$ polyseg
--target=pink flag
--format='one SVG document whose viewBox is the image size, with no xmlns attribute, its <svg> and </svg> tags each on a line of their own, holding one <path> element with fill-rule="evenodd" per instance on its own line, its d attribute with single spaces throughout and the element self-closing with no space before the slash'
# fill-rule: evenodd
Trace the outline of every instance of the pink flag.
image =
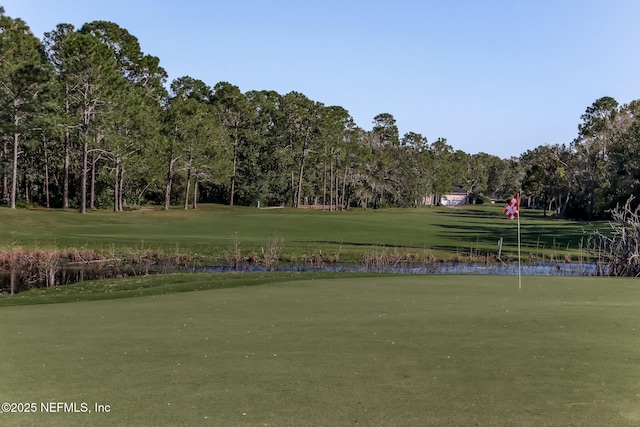
<svg viewBox="0 0 640 427">
<path fill-rule="evenodd" d="M 508 218 L 512 220 L 518 217 L 519 213 L 519 195 L 517 194 L 513 196 L 513 197 L 508 203 L 506 207 L 505 207 L 503 211 L 508 217 Z"/>
</svg>

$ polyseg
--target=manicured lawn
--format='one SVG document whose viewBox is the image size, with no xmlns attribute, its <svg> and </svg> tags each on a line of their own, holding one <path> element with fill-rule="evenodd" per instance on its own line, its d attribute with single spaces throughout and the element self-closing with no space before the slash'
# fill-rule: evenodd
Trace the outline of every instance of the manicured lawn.
<svg viewBox="0 0 640 427">
<path fill-rule="evenodd" d="M 202 205 L 197 211 L 173 210 L 169 211 L 147 210 L 117 213 L 98 211 L 82 215 L 72 211 L 20 210 L 0 209 L 0 248 L 87 249 L 116 254 L 149 251 L 162 254 L 181 253 L 215 256 L 234 254 L 237 248 L 245 257 L 252 253 L 261 256 L 273 239 L 281 242 L 279 253 L 283 259 L 301 260 L 315 254 L 343 261 L 360 262 L 367 253 L 394 252 L 413 253 L 418 259 L 430 254 L 438 258 L 464 257 L 471 252 L 482 254 L 497 254 L 497 239 L 504 235 L 504 255 L 516 254 L 516 222 L 508 220 L 502 213 L 502 206 L 472 206 L 459 209 L 443 208 L 360 210 L 345 212 L 329 212 L 286 209 L 261 209 L 212 205 Z M 543 218 L 540 211 L 522 210 L 522 244 L 525 255 L 546 253 L 561 258 L 568 252 L 578 257 L 581 241 L 594 225 Z"/>
<path fill-rule="evenodd" d="M 70 402 L 109 405 L 110 413 L 0 413 L 0 425 L 93 425 L 332 426 L 353 425 L 378 426 L 471 425 L 494 426 L 631 426 L 640 424 L 640 287 L 637 280 L 604 278 L 524 277 L 522 291 L 517 290 L 517 278 L 490 276 L 424 276 L 230 275 L 183 274 L 111 280 L 17 295 L 24 306 L 0 307 L 0 395 L 3 402 Z M 97 300 L 102 293 L 130 298 Z M 27 305 L 31 302 L 76 301 L 80 302 Z"/>
</svg>

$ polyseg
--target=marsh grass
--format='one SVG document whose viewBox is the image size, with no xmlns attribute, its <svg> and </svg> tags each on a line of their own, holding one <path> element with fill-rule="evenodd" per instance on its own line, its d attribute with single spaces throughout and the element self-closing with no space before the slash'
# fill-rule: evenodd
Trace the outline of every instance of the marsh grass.
<svg viewBox="0 0 640 427">
<path fill-rule="evenodd" d="M 152 268 L 157 272 L 163 272 L 179 270 L 201 265 L 202 260 L 195 258 L 191 255 L 182 255 L 178 252 L 166 255 L 152 252 L 143 248 L 133 251 L 117 254 L 112 250 L 107 253 L 103 253 L 88 249 L 80 250 L 73 248 L 66 250 L 25 249 L 17 247 L 13 247 L 8 250 L 0 250 L 0 272 L 9 276 L 8 292 L 12 295 L 22 290 L 68 284 L 101 278 L 145 275 L 150 273 Z"/>
</svg>

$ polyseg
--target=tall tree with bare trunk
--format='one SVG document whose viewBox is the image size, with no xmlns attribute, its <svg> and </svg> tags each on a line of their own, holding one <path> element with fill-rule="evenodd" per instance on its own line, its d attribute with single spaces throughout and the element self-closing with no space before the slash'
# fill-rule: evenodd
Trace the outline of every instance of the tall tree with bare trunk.
<svg viewBox="0 0 640 427">
<path fill-rule="evenodd" d="M 2 118 L 1 123 L 6 123 L 1 130 L 6 140 L 12 140 L 12 163 L 10 201 L 11 209 L 16 209 L 18 174 L 18 160 L 21 153 L 21 138 L 29 135 L 34 126 L 36 113 L 40 111 L 42 103 L 39 96 L 44 89 L 51 76 L 50 70 L 42 44 L 31 32 L 25 22 L 20 19 L 12 19 L 4 14 L 4 10 L 0 6 L 0 114 Z"/>
</svg>

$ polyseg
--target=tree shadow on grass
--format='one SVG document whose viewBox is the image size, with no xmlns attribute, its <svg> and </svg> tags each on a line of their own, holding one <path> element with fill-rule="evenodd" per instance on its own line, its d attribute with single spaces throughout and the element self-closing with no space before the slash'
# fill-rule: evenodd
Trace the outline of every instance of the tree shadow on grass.
<svg viewBox="0 0 640 427">
<path fill-rule="evenodd" d="M 563 224 L 521 225 L 520 230 L 521 246 L 551 249 L 578 249 L 589 233 L 582 228 Z M 517 245 L 517 224 L 511 221 L 503 226 L 471 224 L 439 224 L 435 226 L 443 230 L 441 237 L 457 240 L 468 247 L 473 242 L 496 245 L 498 240 L 502 237 L 504 244 L 511 246 Z"/>
</svg>

